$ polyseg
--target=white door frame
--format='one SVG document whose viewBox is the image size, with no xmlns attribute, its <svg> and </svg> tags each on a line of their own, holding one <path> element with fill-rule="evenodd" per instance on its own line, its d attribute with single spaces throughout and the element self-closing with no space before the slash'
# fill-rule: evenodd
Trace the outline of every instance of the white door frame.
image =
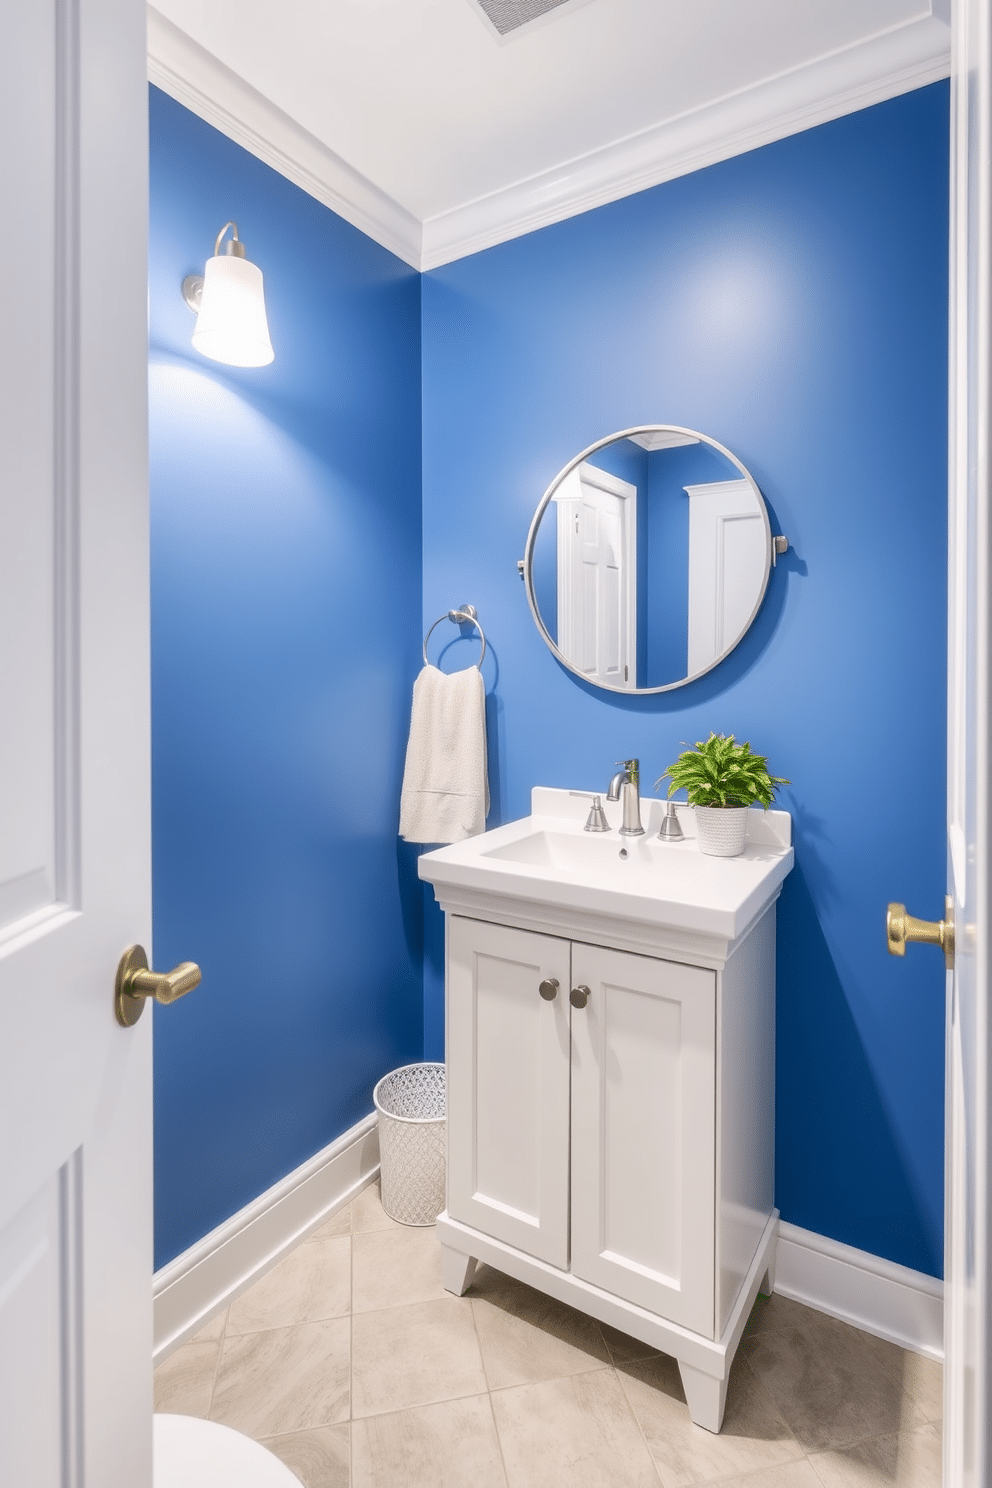
<svg viewBox="0 0 992 1488">
<path fill-rule="evenodd" d="M 992 483 L 992 18 L 988 0 L 958 0 L 953 9 L 951 133 L 949 415 L 948 770 L 948 892 L 953 901 L 956 935 L 955 968 L 948 985 L 946 1058 L 944 1476 L 945 1488 L 988 1488 L 992 1480 L 992 1448 L 990 1444 L 990 1182 L 989 1042 L 990 930 L 990 744 L 992 584 L 992 539 L 989 508 Z"/>
</svg>

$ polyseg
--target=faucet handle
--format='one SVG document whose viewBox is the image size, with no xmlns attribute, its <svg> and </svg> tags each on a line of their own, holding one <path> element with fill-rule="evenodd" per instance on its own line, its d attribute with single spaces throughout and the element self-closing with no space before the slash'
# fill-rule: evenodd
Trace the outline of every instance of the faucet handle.
<svg viewBox="0 0 992 1488">
<path fill-rule="evenodd" d="M 672 800 L 668 800 L 666 814 L 662 820 L 658 836 L 663 841 L 672 842 L 682 840 L 684 833 L 676 813 L 676 803 Z"/>
<path fill-rule="evenodd" d="M 594 795 L 593 803 L 584 827 L 584 831 L 601 833 L 610 831 L 610 827 L 603 809 L 600 795 Z"/>
</svg>

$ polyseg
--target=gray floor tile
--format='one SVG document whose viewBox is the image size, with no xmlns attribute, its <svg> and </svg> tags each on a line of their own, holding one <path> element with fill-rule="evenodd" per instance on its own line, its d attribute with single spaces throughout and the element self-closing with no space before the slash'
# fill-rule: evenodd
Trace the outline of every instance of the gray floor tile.
<svg viewBox="0 0 992 1488">
<path fill-rule="evenodd" d="M 810 1461 L 824 1488 L 941 1488 L 942 1472 L 942 1446 L 940 1434 L 935 1425 L 929 1424 L 912 1431 L 880 1438 L 854 1446 L 812 1455 Z"/>
<path fill-rule="evenodd" d="M 656 1356 L 659 1352 L 656 1346 L 646 1344 L 639 1340 L 608 1325 L 600 1324 L 600 1329 L 612 1361 L 615 1365 L 629 1361 L 645 1359 Z"/>
<path fill-rule="evenodd" d="M 221 1343 L 219 1339 L 192 1341 L 178 1348 L 154 1369 L 154 1409 L 160 1413 L 191 1415 L 206 1418 L 209 1413 L 217 1366 L 221 1351 Z"/>
<path fill-rule="evenodd" d="M 353 1414 L 356 1418 L 486 1392 L 486 1382 L 469 1301 L 446 1296 L 445 1299 L 353 1316 L 352 1358 Z"/>
<path fill-rule="evenodd" d="M 352 1226 L 352 1205 L 349 1203 L 325 1221 L 308 1237 L 309 1241 L 337 1237 L 351 1234 Z"/>
<path fill-rule="evenodd" d="M 927 1422 L 940 1422 L 943 1416 L 943 1367 L 941 1363 L 911 1352 L 904 1354 L 902 1383 L 904 1389 Z"/>
<path fill-rule="evenodd" d="M 719 1481 L 719 1488 L 824 1488 L 809 1461 L 804 1459 L 790 1464 L 757 1470 L 756 1472 L 730 1476 Z"/>
<path fill-rule="evenodd" d="M 351 1240 L 349 1236 L 312 1239 L 300 1245 L 231 1304 L 227 1327 L 228 1336 L 344 1316 L 349 1312 L 351 1275 L 350 1264 Z"/>
<path fill-rule="evenodd" d="M 356 1313 L 439 1299 L 446 1296 L 441 1280 L 440 1247 L 434 1227 L 418 1228 L 395 1225 L 387 1229 L 357 1232 L 353 1238 L 353 1308 Z"/>
<path fill-rule="evenodd" d="M 663 1488 L 684 1488 L 763 1468 L 803 1460 L 804 1453 L 773 1403 L 742 1357 L 736 1360 L 731 1373 L 723 1429 L 718 1435 L 694 1425 L 689 1417 L 676 1360 L 660 1355 L 648 1360 L 634 1361 L 618 1366 L 618 1376 L 653 1457 Z"/>
<path fill-rule="evenodd" d="M 352 1425 L 353 1488 L 507 1488 L 501 1453 L 488 1395 L 480 1395 L 357 1420 Z"/>
<path fill-rule="evenodd" d="M 905 1351 L 797 1303 L 775 1296 L 763 1309 L 758 1325 L 747 1331 L 740 1348 L 806 1452 L 847 1445 L 924 1424 L 924 1416 L 904 1389 Z"/>
<path fill-rule="evenodd" d="M 211 1418 L 258 1439 L 345 1421 L 349 1414 L 349 1358 L 350 1322 L 347 1317 L 225 1338 L 211 1407 Z"/>
<path fill-rule="evenodd" d="M 187 1341 L 191 1343 L 196 1342 L 203 1342 L 222 1338 L 224 1333 L 229 1309 L 225 1306 L 205 1324 Z"/>
<path fill-rule="evenodd" d="M 378 1180 L 362 1190 L 352 1202 L 352 1218 L 353 1233 L 374 1230 L 394 1228 L 400 1229 L 413 1227 L 403 1227 L 384 1213 L 381 1202 L 380 1186 Z"/>
<path fill-rule="evenodd" d="M 643 1436 L 612 1368 L 575 1375 L 570 1378 L 494 1391 L 491 1398 L 510 1488 L 614 1488 L 658 1488 L 659 1479 Z"/>
<path fill-rule="evenodd" d="M 263 1439 L 263 1444 L 287 1466 L 298 1477 L 303 1488 L 350 1488 L 350 1429 L 347 1423 Z"/>
<path fill-rule="evenodd" d="M 494 1389 L 563 1377 L 600 1367 L 611 1360 L 596 1321 L 529 1287 L 489 1273 L 482 1296 L 472 1295 L 472 1305 L 489 1388 Z"/>
</svg>

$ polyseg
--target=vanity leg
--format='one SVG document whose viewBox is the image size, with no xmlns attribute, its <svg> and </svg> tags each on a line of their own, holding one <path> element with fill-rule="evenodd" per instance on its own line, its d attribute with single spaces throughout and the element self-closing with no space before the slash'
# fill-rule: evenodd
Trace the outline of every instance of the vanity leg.
<svg viewBox="0 0 992 1488">
<path fill-rule="evenodd" d="M 462 1296 L 471 1284 L 476 1268 L 477 1262 L 475 1258 L 463 1254 L 442 1243 L 441 1252 L 442 1281 L 445 1289 L 457 1296 Z"/>
<path fill-rule="evenodd" d="M 691 1420 L 697 1425 L 718 1434 L 722 1425 L 726 1401 L 728 1377 L 717 1379 L 679 1360 L 679 1370 Z"/>
<path fill-rule="evenodd" d="M 777 1255 L 777 1233 L 768 1252 L 766 1269 L 758 1288 L 758 1294 L 764 1297 L 771 1297 L 774 1292 L 776 1259 Z"/>
</svg>

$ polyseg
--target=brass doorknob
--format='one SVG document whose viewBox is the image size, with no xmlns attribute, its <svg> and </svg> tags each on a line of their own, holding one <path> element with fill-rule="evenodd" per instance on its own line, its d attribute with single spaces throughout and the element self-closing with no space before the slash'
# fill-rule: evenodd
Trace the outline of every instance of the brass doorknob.
<svg viewBox="0 0 992 1488">
<path fill-rule="evenodd" d="M 141 1016 L 146 1000 L 153 999 L 163 1004 L 173 1002 L 198 986 L 201 980 L 201 970 L 194 962 L 183 962 L 167 973 L 157 973 L 149 970 L 146 952 L 140 945 L 134 945 L 125 950 L 116 973 L 114 1005 L 117 1020 L 122 1027 L 132 1027 Z"/>
<path fill-rule="evenodd" d="M 904 956 L 907 942 L 916 942 L 937 945 L 943 949 L 947 969 L 952 969 L 954 964 L 954 928 L 952 899 L 948 896 L 945 901 L 945 918 L 937 922 L 928 922 L 908 915 L 902 903 L 889 903 L 887 915 L 887 941 L 889 954 Z"/>
</svg>

